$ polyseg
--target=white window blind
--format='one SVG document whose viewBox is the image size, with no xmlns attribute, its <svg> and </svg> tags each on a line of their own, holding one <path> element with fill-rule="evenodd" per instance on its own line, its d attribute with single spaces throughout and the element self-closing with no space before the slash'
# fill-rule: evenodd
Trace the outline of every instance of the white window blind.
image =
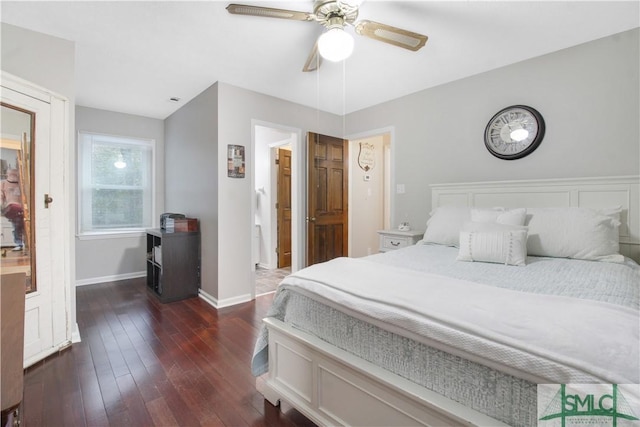
<svg viewBox="0 0 640 427">
<path fill-rule="evenodd" d="M 79 211 L 79 234 L 136 231 L 151 227 L 153 222 L 154 168 L 155 140 L 104 135 L 80 131 L 79 136 L 78 201 Z"/>
</svg>

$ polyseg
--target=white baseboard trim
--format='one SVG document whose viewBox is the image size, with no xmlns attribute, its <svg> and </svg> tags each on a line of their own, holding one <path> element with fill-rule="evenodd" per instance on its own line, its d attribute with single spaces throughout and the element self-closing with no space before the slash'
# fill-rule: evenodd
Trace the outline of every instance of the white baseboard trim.
<svg viewBox="0 0 640 427">
<path fill-rule="evenodd" d="M 217 310 L 218 309 L 246 302 L 248 302 L 252 300 L 251 294 L 242 295 L 235 297 L 222 300 L 219 300 L 201 289 L 199 291 L 199 297 Z"/>
<path fill-rule="evenodd" d="M 72 343 L 76 343 L 81 342 L 81 338 L 78 324 L 76 323 L 75 323 L 73 328 L 71 340 Z"/>
<path fill-rule="evenodd" d="M 142 271 L 138 272 L 128 273 L 123 274 L 107 276 L 97 277 L 85 279 L 76 280 L 76 286 L 82 286 L 110 282 L 123 280 L 137 278 L 146 276 L 146 271 Z"/>
</svg>

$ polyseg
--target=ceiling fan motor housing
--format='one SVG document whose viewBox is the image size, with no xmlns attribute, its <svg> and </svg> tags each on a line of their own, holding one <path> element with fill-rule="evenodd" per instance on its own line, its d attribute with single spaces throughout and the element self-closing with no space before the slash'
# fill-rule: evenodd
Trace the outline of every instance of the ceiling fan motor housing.
<svg viewBox="0 0 640 427">
<path fill-rule="evenodd" d="M 345 24 L 353 24 L 358 16 L 358 7 L 349 7 L 347 4 L 333 0 L 316 0 L 314 4 L 314 13 L 316 20 L 328 28 L 343 28 Z"/>
<path fill-rule="evenodd" d="M 428 38 L 426 35 L 421 34 L 384 24 L 367 20 L 357 22 L 359 6 L 363 0 L 314 0 L 314 13 L 241 4 L 229 4 L 226 9 L 229 13 L 234 14 L 312 22 L 317 22 L 326 28 L 312 49 L 303 68 L 304 72 L 317 70 L 321 62 L 321 57 L 337 62 L 343 60 L 349 56 L 353 48 L 353 37 L 348 33 L 344 31 L 346 25 L 354 25 L 356 34 L 399 47 L 413 51 L 417 51 L 424 46 Z"/>
</svg>

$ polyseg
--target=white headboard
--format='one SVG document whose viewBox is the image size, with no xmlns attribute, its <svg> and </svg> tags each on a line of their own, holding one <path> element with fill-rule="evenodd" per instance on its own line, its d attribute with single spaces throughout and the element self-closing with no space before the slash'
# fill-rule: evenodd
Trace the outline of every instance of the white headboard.
<svg viewBox="0 0 640 427">
<path fill-rule="evenodd" d="M 618 206 L 622 207 L 620 234 L 620 249 L 622 254 L 631 258 L 640 263 L 640 176 L 622 176 L 615 177 L 580 178 L 532 180 L 439 184 L 431 184 L 432 196 L 432 209 L 445 205 L 479 207 L 579 207 L 600 208 Z"/>
</svg>

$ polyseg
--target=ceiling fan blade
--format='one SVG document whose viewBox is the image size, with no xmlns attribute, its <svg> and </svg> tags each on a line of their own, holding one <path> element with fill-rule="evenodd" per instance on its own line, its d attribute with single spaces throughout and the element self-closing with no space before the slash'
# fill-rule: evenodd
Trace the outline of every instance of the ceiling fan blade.
<svg viewBox="0 0 640 427">
<path fill-rule="evenodd" d="M 428 38 L 427 36 L 376 22 L 365 20 L 356 23 L 355 28 L 356 32 L 361 35 L 413 51 L 417 51 L 424 46 Z"/>
<path fill-rule="evenodd" d="M 322 58 L 319 54 L 318 49 L 318 45 L 317 41 L 316 41 L 305 63 L 302 72 L 311 72 L 317 70 L 320 66 L 322 62 Z"/>
<path fill-rule="evenodd" d="M 229 4 L 226 8 L 229 13 L 233 14 L 275 18 L 294 20 L 307 21 L 313 20 L 313 16 L 311 13 L 296 11 L 248 5 L 236 4 Z"/>
</svg>

